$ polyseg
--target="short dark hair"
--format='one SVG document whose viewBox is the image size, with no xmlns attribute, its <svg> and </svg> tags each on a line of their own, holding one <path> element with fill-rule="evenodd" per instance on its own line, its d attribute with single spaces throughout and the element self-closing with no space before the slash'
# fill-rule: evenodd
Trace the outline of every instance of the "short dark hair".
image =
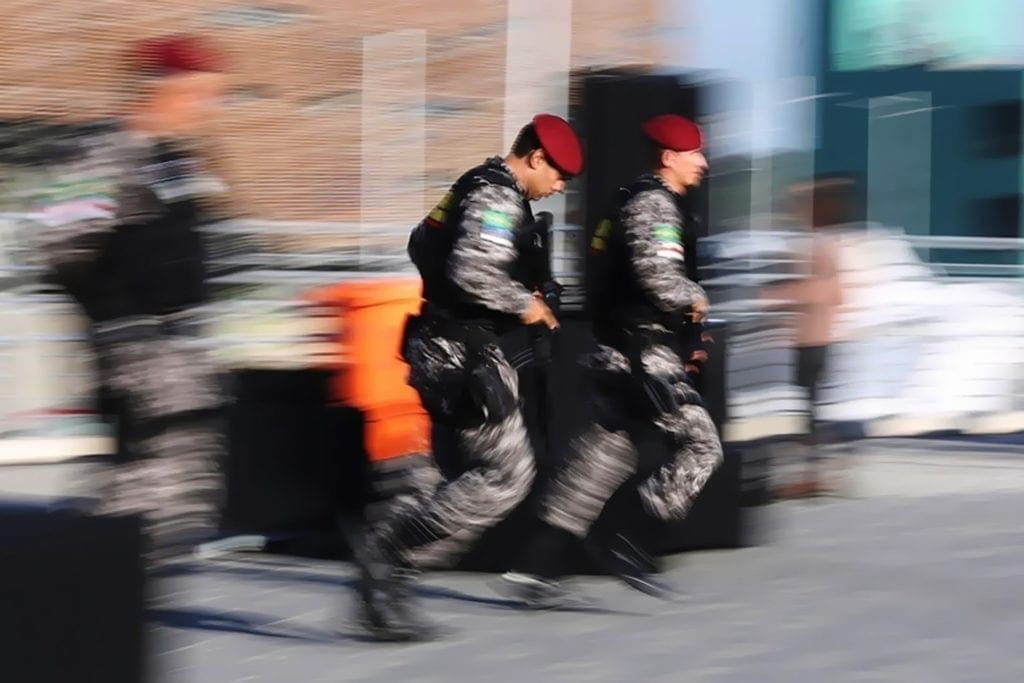
<svg viewBox="0 0 1024 683">
<path fill-rule="evenodd" d="M 662 166 L 662 156 L 665 149 L 656 143 L 648 139 L 645 139 L 645 153 L 647 161 L 647 166 L 651 169 L 660 169 Z"/>
<path fill-rule="evenodd" d="M 516 156 L 521 158 L 526 156 L 535 150 L 542 149 L 534 124 L 531 122 L 522 128 L 519 132 L 512 146 L 511 153 Z"/>
</svg>

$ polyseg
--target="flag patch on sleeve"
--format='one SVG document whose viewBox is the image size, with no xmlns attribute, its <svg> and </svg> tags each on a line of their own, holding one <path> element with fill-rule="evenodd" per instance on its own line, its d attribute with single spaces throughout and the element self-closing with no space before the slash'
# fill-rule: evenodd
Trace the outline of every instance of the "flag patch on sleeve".
<svg viewBox="0 0 1024 683">
<path fill-rule="evenodd" d="M 98 220 L 114 220 L 118 206 L 114 196 L 116 188 L 113 183 L 99 180 L 55 184 L 43 190 L 37 201 L 33 214 L 35 219 L 50 227 L 55 227 L 83 221 Z"/>
<path fill-rule="evenodd" d="M 654 232 L 657 256 L 669 259 L 682 261 L 684 258 L 681 230 L 679 227 L 671 224 L 658 224 L 654 226 Z"/>
<path fill-rule="evenodd" d="M 496 210 L 485 210 L 482 217 L 481 238 L 490 242 L 504 246 L 513 246 L 513 221 L 511 216 L 507 213 Z"/>
</svg>

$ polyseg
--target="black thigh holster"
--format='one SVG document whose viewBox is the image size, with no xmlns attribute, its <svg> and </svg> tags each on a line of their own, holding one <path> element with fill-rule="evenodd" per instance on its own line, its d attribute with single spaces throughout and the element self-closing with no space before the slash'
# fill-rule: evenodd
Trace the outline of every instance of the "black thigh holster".
<svg viewBox="0 0 1024 683">
<path fill-rule="evenodd" d="M 436 381 L 427 386 L 415 386 L 426 410 L 436 422 L 462 428 L 474 427 L 487 423 L 499 423 L 518 410 L 518 399 L 502 379 L 500 369 L 491 357 L 490 349 L 497 347 L 498 339 L 495 333 L 483 327 L 464 321 L 439 318 L 427 315 L 410 315 L 407 320 L 402 342 L 402 357 L 409 362 L 409 340 L 415 337 L 439 336 L 464 343 L 466 350 L 464 367 L 442 372 Z"/>
</svg>

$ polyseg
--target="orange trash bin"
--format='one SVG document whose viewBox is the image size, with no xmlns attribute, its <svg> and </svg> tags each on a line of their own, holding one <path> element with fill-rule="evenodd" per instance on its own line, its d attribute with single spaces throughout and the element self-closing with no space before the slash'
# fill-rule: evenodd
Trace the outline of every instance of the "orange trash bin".
<svg viewBox="0 0 1024 683">
<path fill-rule="evenodd" d="M 430 422 L 417 393 L 407 382 L 409 368 L 400 355 L 401 339 L 407 316 L 419 312 L 421 297 L 421 284 L 418 277 L 366 279 L 340 283 L 312 290 L 304 297 L 322 309 L 336 321 L 338 354 L 328 362 L 334 373 L 330 389 L 331 400 L 362 410 L 365 420 L 364 446 L 371 462 L 409 455 L 429 452 Z"/>
</svg>

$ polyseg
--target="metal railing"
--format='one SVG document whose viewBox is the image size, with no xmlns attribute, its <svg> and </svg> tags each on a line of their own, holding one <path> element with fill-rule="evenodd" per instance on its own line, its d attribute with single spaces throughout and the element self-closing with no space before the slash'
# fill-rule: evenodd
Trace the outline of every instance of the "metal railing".
<svg viewBox="0 0 1024 683">
<path fill-rule="evenodd" d="M 310 289 L 342 280 L 410 274 L 411 266 L 405 253 L 408 226 L 331 223 L 278 223 L 263 221 L 229 221 L 205 227 L 210 248 L 214 300 L 196 312 L 207 324 L 209 349 L 225 367 L 298 367 L 320 364 L 328 354 L 337 355 L 332 321 L 300 295 Z M 27 214 L 7 212 L 0 217 L 3 227 L 0 244 L 0 439 L 64 436 L 101 431 L 94 412 L 95 376 L 85 322 L 75 305 L 44 279 L 45 270 L 32 264 L 29 241 L 23 237 Z M 245 238 L 231 245 L 225 238 Z M 303 250 L 310 243 L 317 248 Z"/>
<path fill-rule="evenodd" d="M 897 230 L 875 228 L 850 233 L 840 264 L 846 300 L 837 320 L 838 342 L 832 345 L 820 413 L 825 420 L 857 423 L 870 434 L 912 434 L 944 429 L 981 432 L 1024 430 L 1024 327 L 1024 280 L 1020 266 L 977 263 L 929 263 L 925 260 L 933 248 L 971 252 L 1013 252 L 1017 261 L 1024 261 L 1024 240 L 906 235 Z M 731 419 L 739 422 L 807 413 L 807 398 L 794 382 L 795 356 L 789 314 L 766 311 L 761 296 L 764 286 L 781 279 L 797 277 L 805 270 L 798 243 L 801 233 L 775 231 L 721 233 L 704 241 L 708 252 L 718 256 L 703 264 L 710 275 L 702 281 L 711 294 L 715 313 L 730 320 L 729 394 Z M 803 419 L 793 423 L 802 431 Z"/>
<path fill-rule="evenodd" d="M 332 223 L 292 223 L 238 220 L 209 226 L 206 231 L 214 242 L 213 283 L 219 294 L 215 301 L 204 308 L 204 317 L 212 324 L 211 347 L 225 366 L 292 366 L 318 362 L 334 342 L 317 311 L 299 297 L 308 288 L 349 279 L 413 273 L 404 250 L 409 226 Z M 8 213 L 0 216 L 6 222 L 4 252 L 0 259 L 0 436 L 88 431 L 93 371 L 81 321 L 67 299 L 41 285 L 38 269 L 28 264 L 16 225 L 25 215 Z M 756 294 L 762 286 L 801 269 L 802 259 L 782 249 L 747 248 L 742 242 L 769 241 L 781 246 L 796 235 L 790 232 L 760 230 L 717 234 L 702 240 L 704 283 L 712 298 L 715 314 L 730 321 L 729 395 L 734 419 L 801 412 L 805 400 L 792 382 L 792 347 L 786 332 L 788 314 L 765 311 Z M 564 286 L 564 309 L 579 310 L 583 304 L 584 232 L 577 226 L 560 225 L 553 228 L 553 273 Z M 1024 280 L 1004 277 L 1013 267 L 986 268 L 984 264 L 930 264 L 916 263 L 920 277 L 948 283 L 989 282 L 1024 303 Z M 914 250 L 945 249 L 1024 252 L 1024 240 L 893 235 Z M 892 338 L 899 336 L 891 327 L 873 333 Z M 53 321 L 63 321 L 64 328 L 52 330 Z M 242 238 L 239 244 L 227 244 L 231 238 Z M 1023 393 L 1019 383 L 1010 394 Z M 227 238 L 219 251 L 215 241 Z M 1020 373 L 1021 364 L 1010 368 Z"/>
</svg>

